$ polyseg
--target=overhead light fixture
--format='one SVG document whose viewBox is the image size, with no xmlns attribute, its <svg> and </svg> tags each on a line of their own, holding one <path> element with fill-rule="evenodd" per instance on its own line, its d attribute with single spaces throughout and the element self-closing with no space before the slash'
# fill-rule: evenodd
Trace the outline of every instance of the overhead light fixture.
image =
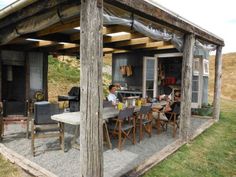
<svg viewBox="0 0 236 177">
<path fill-rule="evenodd" d="M 76 27 L 73 29 L 80 30 L 80 27 Z"/>
<path fill-rule="evenodd" d="M 128 34 L 131 34 L 127 32 L 118 32 L 116 33 L 106 34 L 106 36 L 114 37 L 115 36 L 120 36 Z"/>
<path fill-rule="evenodd" d="M 63 42 L 59 42 L 59 44 L 70 44 L 72 43 Z"/>
<path fill-rule="evenodd" d="M 44 40 L 30 38 L 25 39 L 28 41 L 34 41 L 37 42 L 42 41 Z"/>
</svg>

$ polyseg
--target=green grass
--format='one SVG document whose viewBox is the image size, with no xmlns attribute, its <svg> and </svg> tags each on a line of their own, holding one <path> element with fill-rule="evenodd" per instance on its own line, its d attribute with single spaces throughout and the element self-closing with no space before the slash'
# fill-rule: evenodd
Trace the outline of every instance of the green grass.
<svg viewBox="0 0 236 177">
<path fill-rule="evenodd" d="M 53 56 L 49 56 L 48 59 L 48 67 L 49 65 L 48 74 L 49 82 L 53 82 L 51 83 L 57 82 L 61 82 L 63 79 L 67 81 L 72 83 L 74 82 L 78 82 L 80 78 L 80 69 L 78 68 L 71 67 L 70 65 L 62 62 L 60 62 L 52 57 Z"/>
<path fill-rule="evenodd" d="M 68 62 L 62 62 L 56 59 L 49 55 L 48 60 L 48 83 L 49 101 L 54 102 L 58 101 L 57 100 L 57 96 L 60 95 L 67 95 L 68 91 L 74 86 L 79 86 L 80 84 L 80 71 L 79 64 L 76 65 L 77 67 L 74 65 L 67 61 Z M 103 85 L 104 99 L 108 92 L 108 87 L 112 80 L 111 75 L 104 73 L 103 74 Z M 73 61 L 73 63 L 74 63 L 79 61 Z"/>
<path fill-rule="evenodd" d="M 220 121 L 207 130 L 202 134 L 194 140 L 188 144 L 181 147 L 178 151 L 156 166 L 152 168 L 149 172 L 144 175 L 144 177 L 166 176 L 181 177 L 185 176 L 188 177 L 196 176 L 203 177 L 231 177 L 236 176 L 236 102 L 223 100 L 221 104 L 221 110 Z"/>
<path fill-rule="evenodd" d="M 9 162 L 7 161 L 0 155 L 0 177 L 21 177 L 22 175 L 21 170 L 16 167 Z"/>
</svg>

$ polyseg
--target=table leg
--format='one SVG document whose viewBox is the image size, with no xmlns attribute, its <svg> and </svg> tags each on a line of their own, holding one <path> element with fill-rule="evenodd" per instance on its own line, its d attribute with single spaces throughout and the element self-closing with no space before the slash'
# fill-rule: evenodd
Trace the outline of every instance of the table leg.
<svg viewBox="0 0 236 177">
<path fill-rule="evenodd" d="M 80 129 L 79 125 L 76 125 L 74 136 L 71 143 L 73 148 L 78 149 L 80 149 L 80 144 L 78 143 L 76 143 L 76 141 L 79 136 Z"/>
<path fill-rule="evenodd" d="M 60 129 L 60 135 L 61 133 L 60 138 L 60 142 L 62 151 L 65 152 L 65 146 L 64 133 L 64 123 L 62 122 L 59 123 Z"/>
<path fill-rule="evenodd" d="M 32 120 L 32 119 L 31 115 L 28 115 L 27 120 L 27 127 L 26 134 L 26 138 L 29 139 L 29 124 Z"/>
<path fill-rule="evenodd" d="M 2 141 L 3 129 L 4 131 L 3 122 L 3 117 L 0 117 L 0 141 Z M 1 113 L 0 112 L 0 114 L 1 114 Z"/>
<path fill-rule="evenodd" d="M 108 148 L 112 149 L 112 144 L 111 143 L 109 134 L 106 122 L 103 123 L 104 128 L 104 132 L 103 132 L 105 136 L 108 146 Z"/>
<path fill-rule="evenodd" d="M 160 134 L 161 130 L 160 116 L 160 112 L 158 112 L 158 116 L 156 122 L 157 120 L 157 133 Z"/>
</svg>

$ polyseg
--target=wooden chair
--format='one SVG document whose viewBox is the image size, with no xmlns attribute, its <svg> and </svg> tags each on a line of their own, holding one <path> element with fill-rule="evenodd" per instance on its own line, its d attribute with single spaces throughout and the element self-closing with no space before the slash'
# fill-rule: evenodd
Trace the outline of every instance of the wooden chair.
<svg viewBox="0 0 236 177">
<path fill-rule="evenodd" d="M 115 123 L 113 124 L 109 124 L 108 127 L 109 130 L 113 136 L 118 136 L 118 149 L 120 150 L 122 149 L 122 145 L 124 144 L 126 139 L 128 139 L 134 144 L 136 143 L 135 134 L 135 118 L 133 115 L 134 111 L 134 107 L 130 108 L 127 108 L 122 110 L 121 109 Z"/>
<path fill-rule="evenodd" d="M 34 116 L 31 123 L 31 150 L 34 157 L 35 155 L 35 139 L 42 138 L 47 138 L 58 137 L 60 142 L 61 149 L 64 151 L 64 127 L 58 123 L 52 120 L 51 119 L 51 115 L 60 113 L 59 112 L 59 108 L 58 105 L 52 104 L 48 103 L 50 102 L 42 101 L 44 102 L 36 102 L 34 105 Z"/>
<path fill-rule="evenodd" d="M 148 105 L 141 106 L 141 108 L 139 114 L 137 116 L 136 123 L 136 127 L 138 127 L 139 131 L 139 143 L 143 138 L 143 133 L 147 132 L 146 133 L 150 136 L 148 137 L 151 137 L 152 131 L 152 120 L 153 120 L 151 107 L 153 106 L 150 104 Z"/>
<path fill-rule="evenodd" d="M 180 107 L 180 102 L 174 102 L 171 106 L 172 111 L 166 112 L 163 114 L 167 117 L 163 118 L 160 117 L 161 113 L 158 114 L 158 119 L 159 119 L 162 126 L 167 130 L 168 125 L 171 125 L 173 128 L 173 137 L 177 136 L 176 135 L 177 128 L 179 128 L 179 123 Z"/>
<path fill-rule="evenodd" d="M 103 108 L 108 107 L 113 107 L 112 101 L 104 100 L 103 101 Z"/>
</svg>

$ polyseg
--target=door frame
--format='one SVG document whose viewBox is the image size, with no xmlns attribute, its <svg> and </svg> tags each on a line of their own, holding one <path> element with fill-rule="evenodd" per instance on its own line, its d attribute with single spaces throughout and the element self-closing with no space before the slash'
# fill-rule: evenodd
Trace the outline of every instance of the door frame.
<svg viewBox="0 0 236 177">
<path fill-rule="evenodd" d="M 158 64 L 156 58 L 157 57 L 144 56 L 143 59 L 143 78 L 142 93 L 142 97 L 145 98 L 146 98 L 147 94 L 146 93 L 146 85 L 147 69 L 147 60 L 154 60 L 154 75 L 153 90 L 153 97 L 156 97 L 157 95 L 157 82 L 158 74 L 157 76 L 158 72 L 157 73 Z"/>
</svg>

